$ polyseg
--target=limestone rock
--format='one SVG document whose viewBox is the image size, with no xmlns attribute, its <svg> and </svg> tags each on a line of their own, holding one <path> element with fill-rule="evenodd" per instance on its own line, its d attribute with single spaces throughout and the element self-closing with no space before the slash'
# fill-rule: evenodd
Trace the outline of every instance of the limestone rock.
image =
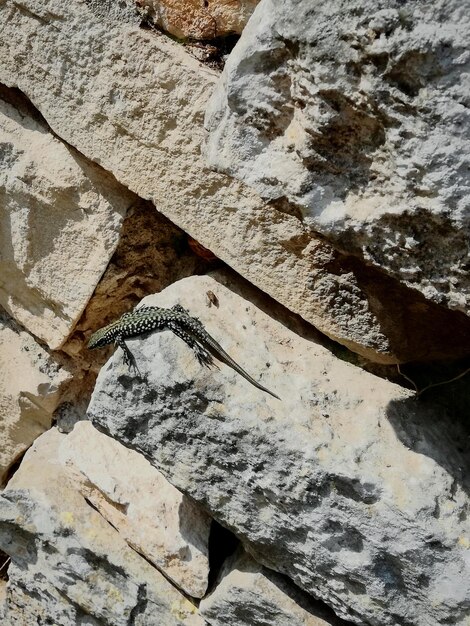
<svg viewBox="0 0 470 626">
<path fill-rule="evenodd" d="M 470 285 L 468 269 L 470 220 L 469 123 L 470 12 L 468 2 L 453 0 L 443 3 L 401 2 L 397 0 L 354 0 L 346 3 L 333 0 L 312 4 L 311 0 L 262 0 L 230 57 L 210 105 L 205 123 L 210 133 L 206 153 L 210 165 L 253 186 L 266 200 L 286 199 L 297 209 L 303 222 L 345 250 L 361 256 L 434 301 L 468 313 L 470 301 Z"/>
<path fill-rule="evenodd" d="M 192 597 L 201 597 L 206 593 L 209 572 L 208 547 L 211 519 L 175 488 L 141 455 L 99 432 L 87 421 L 78 423 L 62 444 L 58 453 L 61 461 L 66 463 L 70 469 L 79 472 L 78 489 L 119 533 L 126 542 L 155 565 L 182 590 Z"/>
<path fill-rule="evenodd" d="M 392 362 L 422 358 L 424 342 L 431 358 L 458 356 L 468 351 L 470 332 L 459 319 L 437 320 L 427 304 L 413 298 L 397 285 L 383 289 L 383 274 L 353 264 L 315 236 L 290 207 L 278 205 L 278 210 L 263 201 L 253 190 L 227 176 L 209 171 L 201 154 L 204 110 L 218 75 L 189 56 L 179 44 L 111 16 L 108 20 L 103 10 L 109 3 L 65 3 L 60 0 L 7 0 L 0 5 L 0 18 L 3 28 L 0 43 L 0 81 L 20 89 L 38 107 L 55 133 L 113 174 L 141 197 L 152 200 L 159 211 L 259 288 L 340 343 L 376 361 Z M 449 342 L 436 328 L 459 329 Z M 406 304 L 397 318 L 388 312 L 401 300 Z M 413 339 L 421 333 L 425 342 Z"/>
<path fill-rule="evenodd" d="M 59 404 L 65 388 L 72 377 L 72 371 L 58 362 L 26 332 L 22 330 L 4 313 L 0 313 L 0 485 L 5 480 L 8 470 L 37 437 L 51 426 L 54 411 Z"/>
<path fill-rule="evenodd" d="M 39 617 L 61 626 L 79 623 L 94 625 L 127 626 L 132 623 L 148 626 L 202 626 L 203 620 L 198 616 L 196 607 L 181 594 L 144 558 L 131 548 L 102 515 L 91 506 L 75 487 L 73 477 L 58 461 L 58 448 L 66 437 L 53 429 L 41 437 L 27 453 L 19 469 L 0 498 L 0 548 L 12 556 L 7 592 L 6 621 L 19 615 L 34 616 L 34 623 Z M 28 607 L 28 599 L 32 596 L 32 603 Z"/>
<path fill-rule="evenodd" d="M 7 587 L 3 606 L 0 610 L 0 615 L 3 619 L 2 623 L 6 626 L 27 626 L 35 624 L 52 624 L 56 626 L 71 626 L 77 624 L 89 626 L 102 626 L 104 622 L 97 620 L 79 607 L 70 602 L 65 598 L 50 584 L 44 576 L 37 574 L 33 589 L 28 589 L 29 581 L 24 578 L 22 569 L 12 563 L 9 568 L 9 573 L 12 581 Z M 1 612 L 3 607 L 4 616 Z"/>
<path fill-rule="evenodd" d="M 337 618 L 332 611 L 325 608 L 322 603 L 316 602 L 298 590 L 285 578 L 261 566 L 245 553 L 239 552 L 225 565 L 221 580 L 213 592 L 200 603 L 200 610 L 205 619 L 213 626 L 267 626 L 347 626 L 346 622 Z"/>
<path fill-rule="evenodd" d="M 168 331 L 128 341 L 142 376 L 134 376 L 123 363 L 120 349 L 101 371 L 88 412 L 94 424 L 126 445 L 143 453 L 174 485 L 200 503 L 218 521 L 237 535 L 261 564 L 289 576 L 302 590 L 324 600 L 342 619 L 385 626 L 466 623 L 470 609 L 468 486 L 469 451 L 465 409 L 458 413 L 450 394 L 434 404 L 413 398 L 411 392 L 342 361 L 314 341 L 301 338 L 210 277 L 193 277 L 172 285 L 162 293 L 143 300 L 148 305 L 168 306 L 178 302 L 198 316 L 211 334 L 242 367 L 281 397 L 281 402 L 260 391 L 224 365 L 218 370 L 204 370 L 186 345 Z M 219 298 L 219 308 L 207 308 L 205 292 L 211 290 Z"/>
<path fill-rule="evenodd" d="M 121 222 L 126 210 L 136 198 L 109 174 L 87 160 L 52 134 L 44 121 L 17 94 L 3 90 L 0 94 L 0 149 L 2 156 L 2 166 L 0 170 L 0 217 L 2 225 L 0 229 L 0 303 L 8 312 L 31 332 L 55 349 L 63 343 L 79 317 L 106 267 L 117 244 Z M 2 100 L 2 94 L 12 102 Z"/>
<path fill-rule="evenodd" d="M 149 18 L 164 30 L 179 38 L 210 39 L 227 35 L 233 33 L 241 33 L 259 0 L 137 0 L 138 5 L 145 8 Z"/>
</svg>

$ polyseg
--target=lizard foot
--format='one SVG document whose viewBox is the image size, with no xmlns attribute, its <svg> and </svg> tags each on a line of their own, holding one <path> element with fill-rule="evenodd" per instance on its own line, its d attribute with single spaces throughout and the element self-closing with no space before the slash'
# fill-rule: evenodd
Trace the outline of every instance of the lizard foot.
<svg viewBox="0 0 470 626">
<path fill-rule="evenodd" d="M 193 348 L 197 359 L 200 364 L 204 366 L 209 368 L 215 365 L 215 363 L 212 357 L 209 352 L 197 344 Z"/>
<path fill-rule="evenodd" d="M 123 357 L 124 363 L 128 366 L 129 370 L 140 376 L 142 376 L 138 368 L 136 360 L 134 356 L 122 338 L 116 341 L 116 342 L 123 351 Z"/>
</svg>

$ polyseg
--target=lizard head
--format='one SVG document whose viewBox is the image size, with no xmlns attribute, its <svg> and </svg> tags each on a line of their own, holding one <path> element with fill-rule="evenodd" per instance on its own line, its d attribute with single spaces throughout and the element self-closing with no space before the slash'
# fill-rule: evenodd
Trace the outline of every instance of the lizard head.
<svg viewBox="0 0 470 626">
<path fill-rule="evenodd" d="M 87 345 L 88 349 L 93 349 L 102 347 L 113 342 L 115 334 L 113 331 L 114 323 L 98 330 L 92 334 L 89 340 Z"/>
</svg>

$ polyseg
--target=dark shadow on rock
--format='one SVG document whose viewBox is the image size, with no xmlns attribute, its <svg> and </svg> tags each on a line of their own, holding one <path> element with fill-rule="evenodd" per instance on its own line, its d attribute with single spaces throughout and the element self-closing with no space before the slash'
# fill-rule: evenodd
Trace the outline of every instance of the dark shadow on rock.
<svg viewBox="0 0 470 626">
<path fill-rule="evenodd" d="M 346 621 L 338 617 L 330 607 L 322 601 L 314 598 L 298 587 L 286 576 L 273 571 L 267 568 L 263 567 L 262 572 L 271 582 L 303 609 L 321 620 L 332 626 L 352 626 L 352 622 Z"/>
<path fill-rule="evenodd" d="M 470 496 L 470 390 L 468 378 L 463 378 L 458 381 L 430 389 L 419 396 L 390 402 L 386 411 L 389 420 L 401 442 L 407 447 L 417 453 L 431 458 L 443 468 L 454 480 L 451 490 L 458 484 Z"/>
<path fill-rule="evenodd" d="M 240 545 L 238 538 L 230 531 L 219 524 L 216 520 L 212 520 L 209 541 L 209 565 L 208 594 L 212 591 L 220 577 L 224 565 L 227 559 L 232 556 Z"/>
<path fill-rule="evenodd" d="M 15 123 L 19 123 L 24 129 L 47 134 L 51 132 L 48 123 L 40 112 L 20 89 L 13 87 L 9 87 L 0 82 L 0 99 L 11 106 L 13 110 L 4 109 L 4 114 L 12 118 Z"/>
<path fill-rule="evenodd" d="M 8 567 L 11 561 L 11 557 L 5 552 L 1 550 L 0 551 L 0 581 L 4 581 L 7 582 L 9 578 L 8 575 Z"/>
<path fill-rule="evenodd" d="M 368 295 L 370 311 L 377 320 L 383 333 L 389 339 L 391 351 L 399 362 L 416 361 L 425 361 L 462 358 L 470 354 L 470 318 L 462 312 L 452 310 L 428 300 L 419 292 L 406 286 L 376 267 L 370 266 L 358 257 L 337 252 L 328 269 L 331 273 L 340 276 L 344 274 L 352 274 L 363 293 Z"/>
</svg>

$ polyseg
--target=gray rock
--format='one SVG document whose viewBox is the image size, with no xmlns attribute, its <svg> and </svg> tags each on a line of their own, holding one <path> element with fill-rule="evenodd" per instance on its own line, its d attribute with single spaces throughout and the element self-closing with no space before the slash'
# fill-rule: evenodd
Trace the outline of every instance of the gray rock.
<svg viewBox="0 0 470 626">
<path fill-rule="evenodd" d="M 100 373 L 88 412 L 95 426 L 144 454 L 175 486 L 203 505 L 220 523 L 234 532 L 261 564 L 289 576 L 298 586 L 329 604 L 339 616 L 361 624 L 426 626 L 450 623 L 465 625 L 470 614 L 468 490 L 468 433 L 458 434 L 466 454 L 458 451 L 455 431 L 460 423 L 454 410 L 413 399 L 412 393 L 338 359 L 316 342 L 301 338 L 210 277 L 194 277 L 178 282 L 159 294 L 143 300 L 148 305 L 171 306 L 177 301 L 197 315 L 230 355 L 264 385 L 281 396 L 281 402 L 259 391 L 223 364 L 219 370 L 203 370 L 185 344 L 168 331 L 127 341 L 137 360 L 141 378 L 128 371 L 119 349 Z M 205 306 L 208 289 L 218 297 L 219 308 Z"/>
<path fill-rule="evenodd" d="M 6 614 L 0 615 L 3 626 L 27 626 L 35 624 L 51 624 L 57 626 L 102 626 L 103 622 L 86 613 L 81 607 L 67 600 L 43 575 L 38 573 L 34 582 L 28 577 L 23 569 L 12 563 L 9 568 L 9 575 L 12 582 L 7 586 L 4 610 Z"/>
<path fill-rule="evenodd" d="M 306 0 L 261 1 L 229 58 L 207 112 L 206 127 L 210 130 L 205 155 L 210 166 L 252 185 L 266 200 L 288 199 L 303 221 L 345 250 L 361 256 L 434 301 L 468 313 L 470 301 L 470 284 L 468 272 L 469 212 L 470 87 L 468 79 L 470 67 L 470 2 L 458 0 L 424 3 L 419 0 L 353 0 L 347 3 L 334 0 L 316 3 Z"/>
</svg>

